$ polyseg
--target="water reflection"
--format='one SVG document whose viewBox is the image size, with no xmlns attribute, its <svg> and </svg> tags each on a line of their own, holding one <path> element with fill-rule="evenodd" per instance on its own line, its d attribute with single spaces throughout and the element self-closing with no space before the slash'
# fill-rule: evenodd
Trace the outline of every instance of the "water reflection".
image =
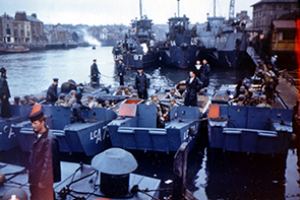
<svg viewBox="0 0 300 200">
<path fill-rule="evenodd" d="M 203 190 L 205 187 L 205 192 L 207 199 L 281 199 L 285 199 L 285 179 L 286 159 L 286 155 L 250 155 L 238 153 L 231 153 L 217 150 L 207 149 L 206 159 L 203 163 L 203 170 L 200 170 L 196 176 L 194 188 L 194 195 L 198 198 L 203 195 Z M 202 181 L 204 176 L 206 181 Z"/>
</svg>

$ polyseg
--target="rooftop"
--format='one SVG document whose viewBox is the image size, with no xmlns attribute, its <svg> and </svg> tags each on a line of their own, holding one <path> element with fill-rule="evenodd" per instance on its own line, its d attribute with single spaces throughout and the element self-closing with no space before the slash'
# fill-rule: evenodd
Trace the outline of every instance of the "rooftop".
<svg viewBox="0 0 300 200">
<path fill-rule="evenodd" d="M 256 6 L 260 4 L 264 4 L 275 3 L 297 3 L 297 0 L 262 0 L 252 5 L 253 6 L 251 7 Z"/>
<path fill-rule="evenodd" d="M 31 15 L 27 15 L 27 17 L 26 17 L 28 21 L 35 22 L 43 22 L 41 21 L 35 17 Z"/>
</svg>

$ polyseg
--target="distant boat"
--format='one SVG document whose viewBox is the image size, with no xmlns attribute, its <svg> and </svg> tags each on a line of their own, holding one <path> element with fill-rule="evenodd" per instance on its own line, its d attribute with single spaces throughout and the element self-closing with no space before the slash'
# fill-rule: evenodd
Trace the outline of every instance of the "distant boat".
<svg viewBox="0 0 300 200">
<path fill-rule="evenodd" d="M 198 36 L 196 26 L 191 27 L 190 24 L 189 19 L 186 15 L 180 16 L 179 5 L 179 0 L 178 1 L 178 11 L 177 16 L 169 18 L 168 22 L 169 30 L 166 36 L 166 40 L 160 45 L 159 50 L 159 60 L 161 65 L 164 66 L 179 68 L 183 69 L 187 69 L 195 65 L 196 61 L 200 58 L 203 50 L 203 47 L 198 39 Z"/>
<path fill-rule="evenodd" d="M 95 50 L 96 48 L 96 46 L 92 46 L 92 49 Z"/>
<path fill-rule="evenodd" d="M 179 68 L 184 69 L 188 68 L 194 65 L 200 53 L 200 49 L 198 45 L 193 39 L 197 37 L 195 28 L 191 29 L 189 27 L 189 18 L 184 15 L 183 17 L 173 17 L 169 19 L 169 31 L 167 35 L 167 39 L 164 44 L 164 45 L 160 47 L 160 61 L 163 66 L 167 66 Z"/>
<path fill-rule="evenodd" d="M 30 49 L 24 46 L 20 45 L 11 45 L 13 46 L 0 47 L 0 53 L 4 54 L 9 53 L 25 53 L 30 51 Z"/>
<path fill-rule="evenodd" d="M 148 19 L 147 16 L 143 16 L 141 11 L 142 7 L 140 0 L 140 19 L 132 20 L 131 27 L 127 34 L 125 36 L 124 40 L 119 42 L 113 49 L 113 53 L 115 58 L 115 60 L 122 59 L 127 67 L 134 69 L 145 67 L 152 67 L 157 65 L 158 59 L 158 53 L 155 47 L 155 40 L 152 28 L 152 20 Z"/>
</svg>

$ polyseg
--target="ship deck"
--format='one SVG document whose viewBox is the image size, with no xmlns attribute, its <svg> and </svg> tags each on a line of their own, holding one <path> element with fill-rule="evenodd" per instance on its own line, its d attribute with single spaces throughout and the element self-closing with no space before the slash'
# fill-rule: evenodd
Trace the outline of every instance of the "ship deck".
<svg viewBox="0 0 300 200">
<path fill-rule="evenodd" d="M 66 199 L 73 199 L 77 196 L 84 197 L 84 199 L 95 199 L 98 197 L 106 197 L 99 189 L 100 177 L 91 166 L 87 165 L 82 165 L 78 163 L 67 162 L 63 161 L 65 162 L 61 162 L 61 170 L 62 174 L 60 182 L 54 184 L 54 189 L 56 194 L 56 198 L 60 200 L 59 194 L 62 189 L 66 188 L 70 188 L 70 192 Z M 0 198 L 2 198 L 5 192 L 13 188 L 19 188 L 25 191 L 29 195 L 28 173 L 27 175 L 26 169 L 22 166 L 5 163 L 0 163 L 0 173 L 6 175 L 6 180 L 4 184 L 0 188 Z M 128 198 L 124 199 L 139 200 L 144 200 L 153 199 L 153 197 L 158 197 L 159 193 L 157 192 L 159 188 L 160 184 L 160 180 L 155 178 L 148 177 L 132 173 L 130 174 L 129 189 L 133 188 L 133 186 L 138 185 L 138 187 L 141 191 L 134 195 L 128 194 Z"/>
</svg>

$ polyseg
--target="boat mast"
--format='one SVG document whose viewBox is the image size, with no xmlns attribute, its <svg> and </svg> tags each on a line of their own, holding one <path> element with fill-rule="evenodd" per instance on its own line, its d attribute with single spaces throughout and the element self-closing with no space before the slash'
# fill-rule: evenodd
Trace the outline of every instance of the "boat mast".
<svg viewBox="0 0 300 200">
<path fill-rule="evenodd" d="M 214 0 L 213 3 L 213 17 L 216 17 L 216 0 Z"/>
<path fill-rule="evenodd" d="M 233 20 L 234 19 L 235 5 L 235 0 L 230 0 L 229 15 L 229 20 Z"/>
<path fill-rule="evenodd" d="M 142 9 L 142 0 L 139 0 L 139 5 L 140 15 L 140 19 L 142 19 L 142 14 L 143 16 Z"/>
<path fill-rule="evenodd" d="M 180 0 L 176 0 L 178 1 L 177 4 L 177 14 L 179 18 L 180 16 Z"/>
</svg>

